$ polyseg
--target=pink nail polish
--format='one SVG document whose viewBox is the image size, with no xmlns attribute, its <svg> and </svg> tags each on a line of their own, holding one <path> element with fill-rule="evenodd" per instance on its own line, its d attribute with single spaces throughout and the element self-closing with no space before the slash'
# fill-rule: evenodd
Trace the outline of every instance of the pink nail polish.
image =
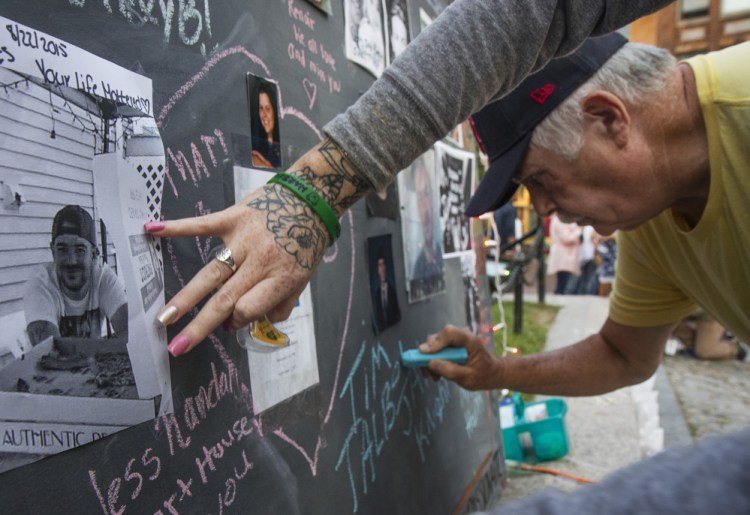
<svg viewBox="0 0 750 515">
<path fill-rule="evenodd" d="M 158 232 L 162 230 L 166 227 L 166 223 L 159 221 L 152 221 L 144 223 L 144 229 L 150 233 L 154 232 Z"/>
<path fill-rule="evenodd" d="M 180 335 L 173 340 L 168 346 L 168 350 L 173 357 L 178 357 L 184 353 L 185 353 L 189 346 L 189 342 L 186 336 Z"/>
</svg>

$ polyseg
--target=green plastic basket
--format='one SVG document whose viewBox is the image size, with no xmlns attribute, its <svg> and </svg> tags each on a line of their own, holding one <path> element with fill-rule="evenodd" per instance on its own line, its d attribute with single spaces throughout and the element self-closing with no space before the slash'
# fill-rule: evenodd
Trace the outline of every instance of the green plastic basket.
<svg viewBox="0 0 750 515">
<path fill-rule="evenodd" d="M 554 398 L 526 404 L 517 393 L 513 393 L 515 426 L 502 429 L 502 434 L 505 456 L 509 460 L 530 462 L 547 461 L 558 459 L 568 454 L 568 438 L 564 418 L 567 411 L 567 406 L 564 400 L 559 398 Z M 527 408 L 545 403 L 548 415 L 545 419 L 527 422 L 525 417 Z"/>
</svg>

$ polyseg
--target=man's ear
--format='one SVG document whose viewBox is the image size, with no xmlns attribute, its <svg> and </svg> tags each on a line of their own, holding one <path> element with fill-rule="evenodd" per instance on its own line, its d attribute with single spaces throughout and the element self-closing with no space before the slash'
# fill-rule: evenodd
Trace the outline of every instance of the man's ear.
<svg viewBox="0 0 750 515">
<path fill-rule="evenodd" d="M 602 129 L 606 135 L 618 146 L 624 146 L 627 142 L 630 135 L 631 121 L 630 114 L 625 104 L 615 95 L 606 91 L 600 90 L 596 90 L 587 95 L 582 101 L 582 109 L 585 119 L 590 123 L 596 125 Z"/>
</svg>

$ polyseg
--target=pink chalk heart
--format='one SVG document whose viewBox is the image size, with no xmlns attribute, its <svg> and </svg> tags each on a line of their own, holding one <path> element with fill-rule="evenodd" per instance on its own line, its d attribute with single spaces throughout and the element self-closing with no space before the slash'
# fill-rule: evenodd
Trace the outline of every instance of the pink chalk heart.
<svg viewBox="0 0 750 515">
<path fill-rule="evenodd" d="M 303 86 L 308 98 L 309 102 L 309 109 L 312 109 L 313 105 L 314 105 L 317 92 L 317 85 L 305 78 L 303 81 Z"/>
</svg>

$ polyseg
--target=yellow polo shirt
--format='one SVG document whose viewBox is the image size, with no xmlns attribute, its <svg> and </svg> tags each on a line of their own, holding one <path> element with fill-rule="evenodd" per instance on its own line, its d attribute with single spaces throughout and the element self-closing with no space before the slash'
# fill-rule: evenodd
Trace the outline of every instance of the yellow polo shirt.
<svg viewBox="0 0 750 515">
<path fill-rule="evenodd" d="M 707 130 L 711 173 L 711 185 L 706 209 L 699 223 L 690 231 L 684 220 L 667 211 L 633 231 L 619 232 L 615 287 L 610 302 L 610 317 L 618 323 L 640 327 L 660 325 L 676 322 L 700 306 L 744 341 L 750 341 L 750 41 L 719 51 L 687 60 L 695 74 L 698 94 Z"/>
</svg>

